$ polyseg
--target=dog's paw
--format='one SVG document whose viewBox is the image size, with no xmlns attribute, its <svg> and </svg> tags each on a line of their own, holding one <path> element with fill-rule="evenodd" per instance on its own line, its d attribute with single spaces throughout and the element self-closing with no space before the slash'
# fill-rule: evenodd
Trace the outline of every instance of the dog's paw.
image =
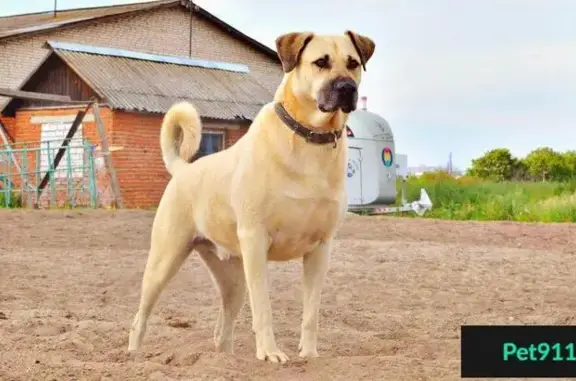
<svg viewBox="0 0 576 381">
<path fill-rule="evenodd" d="M 228 340 L 224 340 L 220 338 L 216 338 L 218 339 L 215 339 L 215 348 L 216 352 L 221 353 L 232 354 L 233 356 L 234 352 L 233 345 L 233 341 L 229 339 Z"/>
<path fill-rule="evenodd" d="M 257 350 L 257 355 L 256 357 L 260 360 L 268 361 L 274 363 L 282 363 L 282 364 L 286 363 L 289 359 L 289 357 L 281 351 L 276 348 L 272 350 Z"/>
<path fill-rule="evenodd" d="M 316 349 L 301 349 L 299 353 L 299 357 L 304 358 L 315 358 L 319 357 L 319 355 Z"/>
<path fill-rule="evenodd" d="M 304 358 L 314 358 L 319 357 L 317 350 L 315 345 L 305 345 L 303 339 L 301 339 L 299 345 L 298 344 L 299 357 Z"/>
</svg>

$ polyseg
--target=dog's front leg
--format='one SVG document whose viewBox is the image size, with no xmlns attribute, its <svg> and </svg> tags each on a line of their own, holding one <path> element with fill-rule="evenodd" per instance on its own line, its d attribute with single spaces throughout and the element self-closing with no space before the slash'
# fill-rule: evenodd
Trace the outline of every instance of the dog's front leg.
<svg viewBox="0 0 576 381">
<path fill-rule="evenodd" d="M 318 320 L 322 286 L 329 267 L 329 259 L 332 246 L 332 240 L 320 245 L 317 249 L 304 256 L 303 261 L 303 317 L 301 329 L 301 337 L 299 345 L 299 357 L 318 357 L 317 345 Z"/>
<path fill-rule="evenodd" d="M 243 266 L 250 299 L 250 304 L 252 315 L 252 327 L 256 337 L 256 357 L 261 360 L 284 363 L 288 360 L 287 356 L 277 348 L 272 325 L 272 313 L 269 295 L 267 263 L 268 259 L 268 252 L 270 245 L 270 237 L 266 229 L 262 227 L 239 227 L 238 233 L 243 261 Z"/>
</svg>

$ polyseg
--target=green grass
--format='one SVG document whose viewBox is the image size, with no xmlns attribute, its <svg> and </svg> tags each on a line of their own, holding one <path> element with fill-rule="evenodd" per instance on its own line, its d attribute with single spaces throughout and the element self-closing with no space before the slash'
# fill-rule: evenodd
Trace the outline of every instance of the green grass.
<svg viewBox="0 0 576 381">
<path fill-rule="evenodd" d="M 2 190 L 2 188 L 0 188 L 0 208 L 18 208 L 22 207 L 22 204 L 20 196 L 15 194 L 12 192 L 9 196 L 7 191 Z"/>
<path fill-rule="evenodd" d="M 458 180 L 442 174 L 434 173 L 424 175 L 419 178 L 410 178 L 407 185 L 407 193 L 408 201 L 418 200 L 420 188 L 425 188 L 434 204 L 432 210 L 426 213 L 425 217 L 456 220 L 500 220 L 534 222 L 576 222 L 576 182 L 563 183 L 541 182 L 504 182 L 500 183 L 488 182 L 472 177 L 463 177 Z"/>
</svg>

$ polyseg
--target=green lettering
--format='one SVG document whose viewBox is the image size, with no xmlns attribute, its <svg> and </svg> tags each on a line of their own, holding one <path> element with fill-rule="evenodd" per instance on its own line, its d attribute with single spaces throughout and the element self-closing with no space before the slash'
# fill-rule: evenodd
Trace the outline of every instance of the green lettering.
<svg viewBox="0 0 576 381">
<path fill-rule="evenodd" d="M 517 348 L 515 344 L 513 343 L 504 343 L 503 346 L 503 357 L 504 361 L 508 361 L 509 356 L 513 355 L 516 352 Z"/>
<path fill-rule="evenodd" d="M 574 346 L 574 343 L 570 343 L 565 346 L 565 347 L 568 352 L 568 356 L 566 360 L 569 361 L 576 361 Z"/>
<path fill-rule="evenodd" d="M 518 360 L 523 361 L 524 361 L 528 360 L 529 351 L 527 348 L 523 347 L 522 347 L 517 350 L 517 356 Z"/>
<path fill-rule="evenodd" d="M 555 352 L 555 356 L 553 357 L 553 361 L 563 361 L 560 343 L 557 343 L 552 346 L 552 348 Z"/>
</svg>

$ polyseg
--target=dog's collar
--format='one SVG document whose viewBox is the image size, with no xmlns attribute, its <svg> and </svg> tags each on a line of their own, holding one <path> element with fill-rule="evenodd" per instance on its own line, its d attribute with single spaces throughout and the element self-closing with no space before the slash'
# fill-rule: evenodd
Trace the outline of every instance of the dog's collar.
<svg viewBox="0 0 576 381">
<path fill-rule="evenodd" d="M 284 107 L 279 101 L 275 105 L 275 109 L 276 113 L 283 122 L 287 126 L 297 134 L 302 137 L 308 142 L 316 144 L 328 144 L 333 143 L 335 149 L 337 146 L 337 141 L 342 137 L 342 130 L 332 132 L 318 133 L 304 126 L 291 117 Z"/>
</svg>

